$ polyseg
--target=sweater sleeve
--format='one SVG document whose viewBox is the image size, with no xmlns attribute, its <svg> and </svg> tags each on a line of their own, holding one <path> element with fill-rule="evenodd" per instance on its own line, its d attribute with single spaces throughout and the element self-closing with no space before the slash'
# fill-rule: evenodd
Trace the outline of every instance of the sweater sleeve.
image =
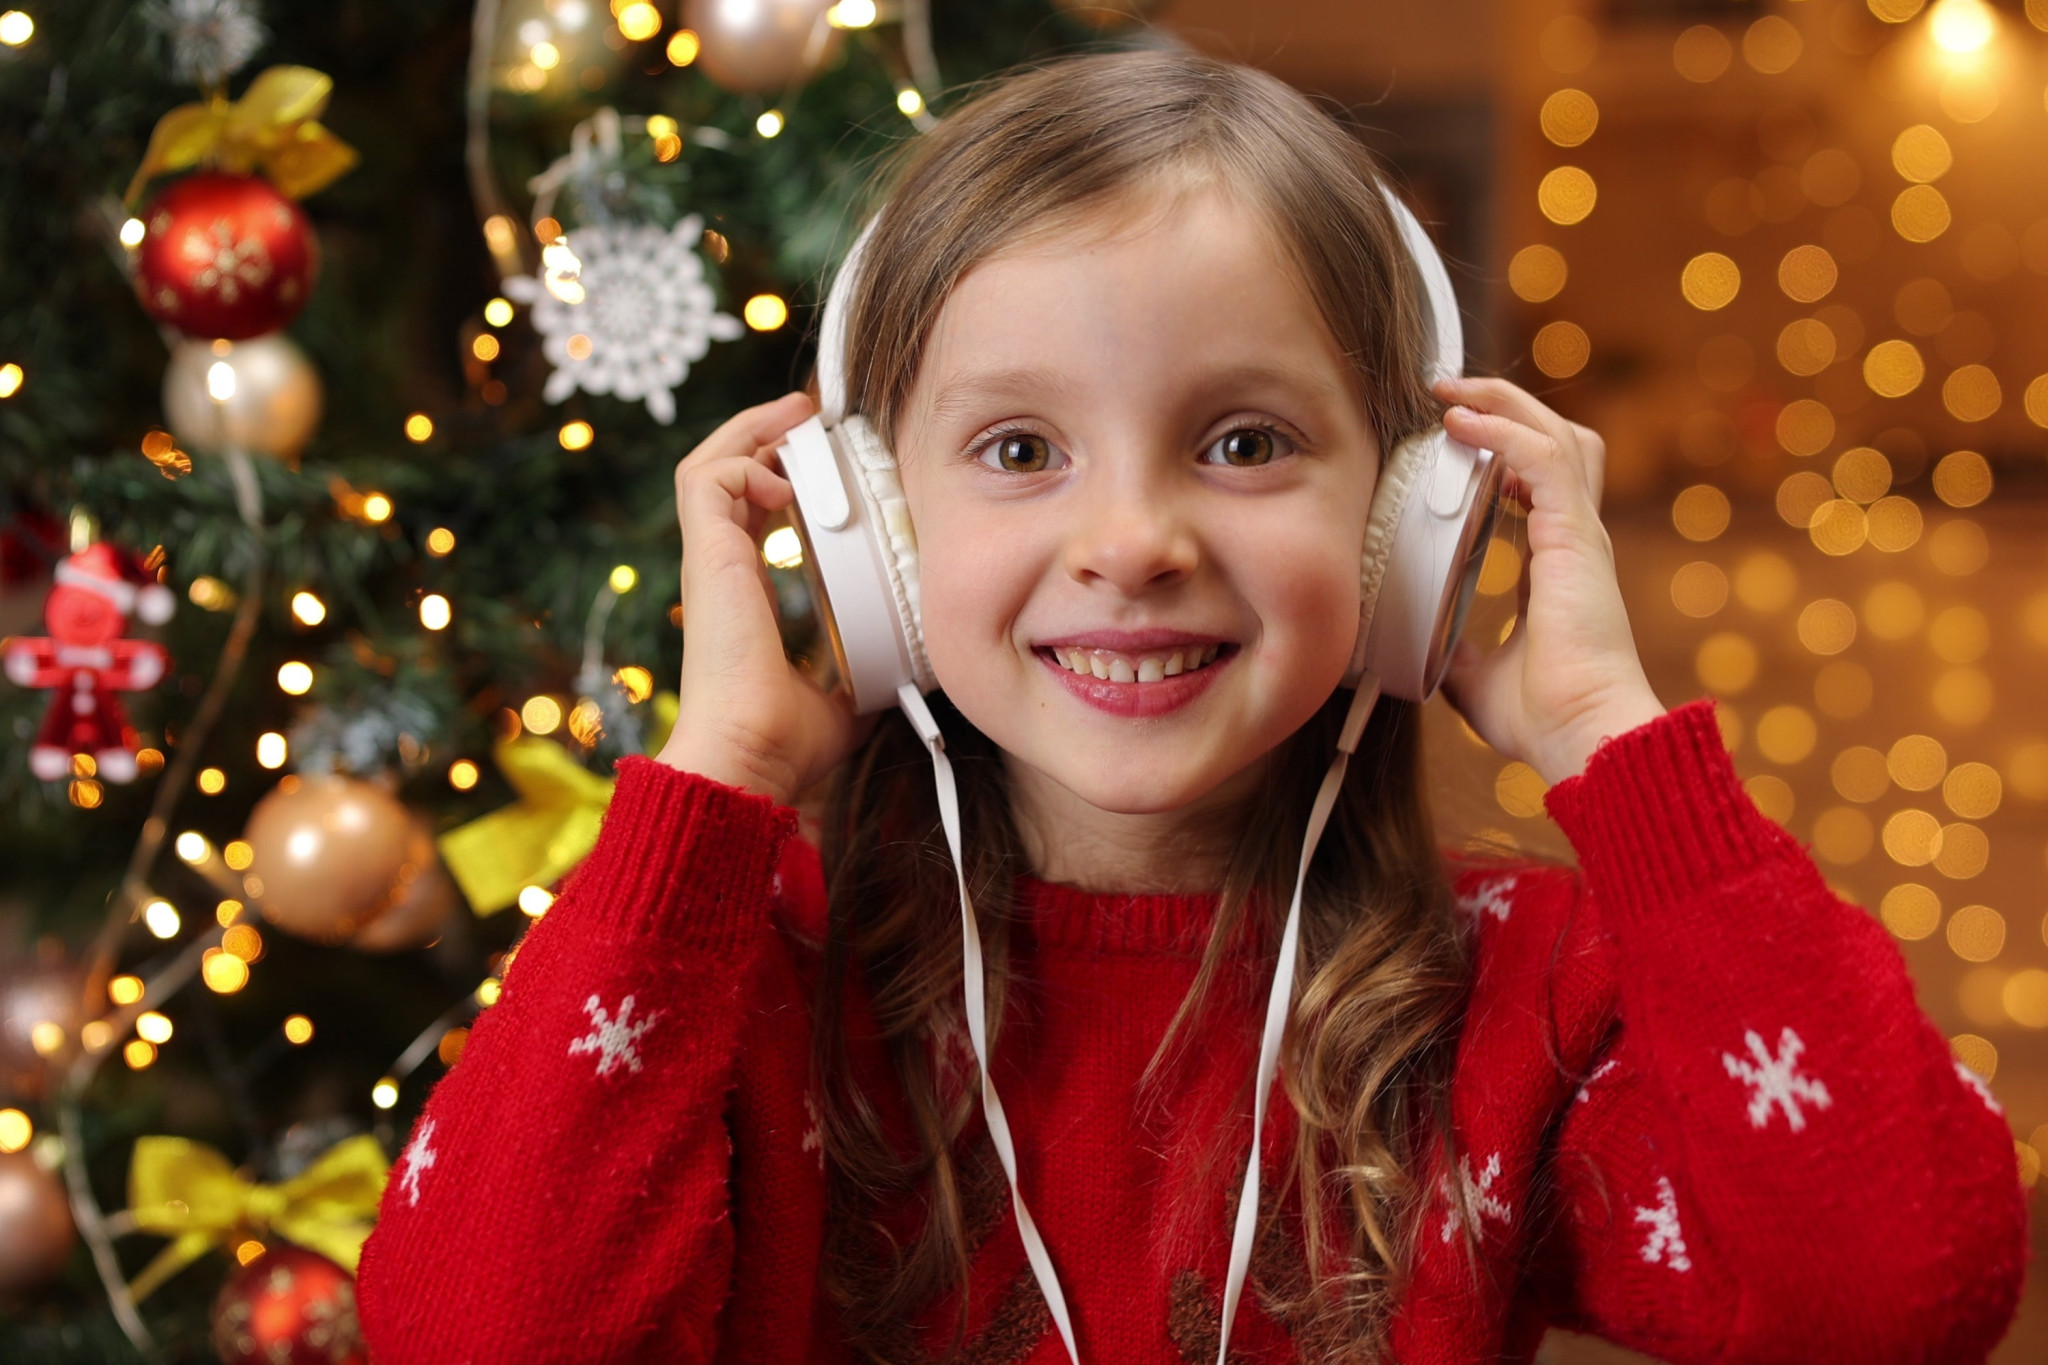
<svg viewBox="0 0 2048 1365">
<path fill-rule="evenodd" d="M 1619 985 L 1619 1029 L 1563 1117 L 1557 1167 L 1560 1323 L 1675 1362 L 1981 1362 L 2007 1329 L 2017 1303 L 2027 1253 L 2026 1212 L 2010 1133 L 1988 1089 L 1954 1062 L 1944 1039 L 1917 1006 L 1903 958 L 1880 923 L 1831 892 L 1803 847 L 1755 809 L 1738 782 L 1707 702 L 1695 703 L 1603 745 L 1584 773 L 1552 789 L 1547 805 L 1578 851 L 1586 892 L 1611 943 Z"/>
<path fill-rule="evenodd" d="M 770 912 L 794 813 L 724 785 L 638 758 L 625 760 L 595 849 L 519 947 L 497 1002 L 478 1019 L 460 1062 L 435 1087 L 395 1165 L 358 1272 L 359 1311 L 376 1365 L 751 1359 L 766 1351 L 802 1356 L 812 1298 L 804 1243 L 815 1247 L 824 1197 L 815 1154 L 803 1150 L 802 1089 L 807 1006 Z M 747 1350 L 720 1339 L 738 1305 L 736 1265 L 757 1253 L 777 1262 L 778 1315 Z M 737 1131 L 748 1169 L 734 1172 Z"/>
</svg>

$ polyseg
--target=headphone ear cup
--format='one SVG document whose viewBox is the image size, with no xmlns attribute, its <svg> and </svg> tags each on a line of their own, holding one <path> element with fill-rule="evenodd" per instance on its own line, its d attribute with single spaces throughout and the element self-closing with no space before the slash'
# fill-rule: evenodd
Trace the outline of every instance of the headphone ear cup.
<svg viewBox="0 0 2048 1365">
<path fill-rule="evenodd" d="M 924 655 L 919 617 L 917 547 L 892 456 L 867 424 L 858 417 L 829 430 L 814 416 L 791 431 L 778 451 L 795 493 L 794 522 L 805 544 L 804 569 L 834 653 L 840 680 L 860 714 L 898 705 L 900 686 L 913 682 L 924 692 L 936 685 Z"/>
<path fill-rule="evenodd" d="M 1384 694 L 1422 702 L 1435 692 L 1464 621 L 1496 512 L 1502 467 L 1493 454 L 1451 439 L 1439 426 L 1406 438 L 1385 462 L 1370 512 L 1361 571 L 1361 614 L 1358 638 L 1346 683 L 1355 685 L 1367 671 L 1379 678 Z"/>
<path fill-rule="evenodd" d="M 868 512 L 880 562 L 896 605 L 896 620 L 900 630 L 900 644 L 920 691 L 929 692 L 937 687 L 925 647 L 921 618 L 921 569 L 916 538 L 895 457 L 865 417 L 854 414 L 834 430 L 847 454 Z"/>
</svg>

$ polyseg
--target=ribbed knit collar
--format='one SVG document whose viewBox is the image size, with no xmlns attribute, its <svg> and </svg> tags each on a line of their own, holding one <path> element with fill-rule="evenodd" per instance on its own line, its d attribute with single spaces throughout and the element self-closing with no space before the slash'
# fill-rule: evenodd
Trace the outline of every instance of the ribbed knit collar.
<svg viewBox="0 0 2048 1365">
<path fill-rule="evenodd" d="M 1042 880 L 1028 874 L 1017 877 L 1018 904 L 1029 935 L 1041 948 L 1089 953 L 1160 955 L 1199 957 L 1207 943 L 1219 899 L 1215 893 L 1177 895 L 1166 894 L 1096 893 Z"/>
</svg>

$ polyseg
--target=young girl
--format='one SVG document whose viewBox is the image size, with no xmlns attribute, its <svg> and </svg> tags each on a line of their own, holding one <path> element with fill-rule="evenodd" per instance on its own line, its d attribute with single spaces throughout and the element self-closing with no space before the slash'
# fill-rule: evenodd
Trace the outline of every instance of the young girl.
<svg viewBox="0 0 2048 1365">
<path fill-rule="evenodd" d="M 870 239 L 847 335 L 852 400 L 894 449 L 922 563 L 922 616 L 939 718 L 961 784 L 970 886 L 987 954 L 993 1071 L 1015 1141 L 1018 1183 L 1088 1365 L 1244 1361 L 1527 1362 L 1553 1322 L 1679 1361 L 1980 1361 L 2013 1313 L 2025 1254 L 2025 1209 L 2001 1112 L 1918 1010 L 1900 956 L 1876 922 L 1832 895 L 1803 849 L 1746 801 L 1705 701 L 1664 714 L 1638 665 L 1598 512 L 1602 443 L 1504 380 L 1423 381 L 1424 318 L 1396 227 L 1365 156 L 1334 122 L 1270 77 L 1180 54 L 1089 56 L 1009 79 L 916 144 Z M 398 1159 L 360 1271 L 361 1322 L 379 1365 L 560 1361 L 1058 1362 L 1069 1354 L 996 1157 L 965 1032 L 959 897 L 921 744 L 901 716 L 863 723 L 785 662 L 754 536 L 792 497 L 773 450 L 812 405 L 796 393 L 733 418 L 678 466 L 687 637 L 678 725 L 659 760 L 625 759 L 599 846 L 529 939 Z M 1446 687 L 1479 735 L 1540 771 L 1580 869 L 1446 864 L 1424 813 L 1416 708 L 1389 699 L 1374 711 L 1306 884 L 1298 980 L 1267 1124 L 1251 1275 L 1233 1318 L 1222 1293 L 1251 1130 L 1260 1011 L 1317 781 L 1337 741 L 1361 607 L 1360 550 L 1384 451 L 1436 423 L 1506 461 L 1532 552 L 1520 625 L 1499 651 L 1457 653 Z M 831 778 L 820 851 L 795 836 L 794 798 Z"/>
</svg>

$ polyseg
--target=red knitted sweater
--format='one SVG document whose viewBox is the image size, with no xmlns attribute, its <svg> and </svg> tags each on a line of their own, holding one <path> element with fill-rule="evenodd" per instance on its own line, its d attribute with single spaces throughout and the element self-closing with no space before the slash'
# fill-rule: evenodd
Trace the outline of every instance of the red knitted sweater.
<svg viewBox="0 0 2048 1365">
<path fill-rule="evenodd" d="M 2014 1313 L 2027 1253 L 2025 1205 L 2001 1111 L 1918 1009 L 1901 956 L 1878 923 L 1832 895 L 1804 850 L 1745 799 L 1704 702 L 1608 742 L 1547 803 L 1579 854 L 1580 871 L 1499 865 L 1457 873 L 1456 891 L 1476 934 L 1476 977 L 1450 1088 L 1457 1170 L 1431 1172 L 1417 1261 L 1394 1325 L 1403 1365 L 1530 1359 L 1547 1323 L 1593 1333 L 1675 1362 L 1962 1362 L 1982 1360 Z M 460 1062 L 433 1092 L 396 1164 L 358 1275 L 361 1319 L 376 1365 L 661 1361 L 849 1362 L 836 1309 L 818 1293 L 821 1256 L 859 1252 L 849 1220 L 832 1220 L 809 1070 L 810 991 L 824 896 L 816 857 L 772 802 L 643 759 L 626 759 L 598 848 L 528 938 Z M 1095 895 L 1025 879 L 1011 1010 L 994 1065 L 1020 1150 L 1021 1179 L 1066 1289 L 1085 1365 L 1212 1362 L 1264 975 L 1251 963 L 1183 1057 L 1168 1100 L 1140 1103 L 1137 1081 L 1194 975 L 1214 898 Z M 1056 1365 L 1065 1355 L 1026 1266 L 1001 1176 L 983 1136 L 962 1152 L 972 1263 L 965 1362 Z M 1303 1284 L 1298 1235 L 1268 1232 L 1233 1333 L 1232 1358 L 1262 1364 L 1299 1359 L 1273 1290 Z M 950 1295 L 902 1330 L 901 1361 L 942 1357 L 958 1304 Z M 1195 1159 L 1234 1113 L 1238 1140 L 1217 1184 L 1190 1192 Z M 1294 1120 L 1278 1093 L 1264 1138 L 1269 1172 L 1284 1171 Z M 1466 1218 L 1482 1252 L 1476 1275 L 1464 1255 Z"/>
</svg>

